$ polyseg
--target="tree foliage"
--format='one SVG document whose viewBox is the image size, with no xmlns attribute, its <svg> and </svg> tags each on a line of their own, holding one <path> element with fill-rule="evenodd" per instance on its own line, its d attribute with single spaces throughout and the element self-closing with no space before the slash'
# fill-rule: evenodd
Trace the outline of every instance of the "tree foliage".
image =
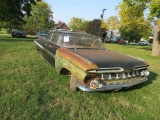
<svg viewBox="0 0 160 120">
<path fill-rule="evenodd" d="M 99 19 L 95 19 L 92 21 L 90 21 L 88 26 L 86 30 L 86 32 L 90 34 L 97 35 L 98 36 L 99 35 L 99 31 L 103 28 L 101 28 L 101 22 L 103 22 Z"/>
<path fill-rule="evenodd" d="M 37 2 L 37 5 L 36 6 L 32 5 L 32 17 L 31 15 L 28 19 L 27 14 L 24 18 L 24 19 L 26 22 L 26 23 L 23 27 L 27 32 L 27 33 L 31 34 L 35 34 L 36 32 L 41 30 L 46 31 L 52 26 L 54 25 L 54 21 L 52 19 L 53 15 L 52 17 L 52 12 L 50 8 L 47 3 L 43 2 Z"/>
<path fill-rule="evenodd" d="M 36 5 L 36 1 L 42 1 L 40 0 L 0 0 L 0 22 L 3 23 L 7 24 L 6 27 L 13 28 L 14 26 L 18 26 L 23 24 L 25 23 L 24 19 L 23 19 L 26 14 L 29 17 L 31 14 L 31 9 L 32 11 L 31 4 L 32 4 Z"/>
<path fill-rule="evenodd" d="M 133 17 L 138 17 L 136 16 L 142 14 L 141 16 L 145 16 L 144 15 L 145 10 L 148 10 L 149 12 L 148 16 L 146 17 L 149 17 L 150 21 L 156 21 L 156 26 L 154 32 L 154 38 L 152 48 L 152 56 L 159 56 L 160 54 L 160 36 L 159 38 L 160 34 L 160 0 L 123 0 L 122 4 L 126 4 L 127 7 L 133 9 L 131 8 L 135 8 L 134 11 L 134 13 L 131 12 L 131 13 Z M 129 13 L 122 12 L 119 14 L 124 15 Z M 144 25 L 147 23 L 143 22 L 139 25 Z M 120 8 L 124 10 L 126 8 L 122 8 L 122 7 Z M 141 19 L 145 19 L 143 18 L 145 17 L 141 18 Z M 144 29 L 146 27 L 145 25 Z M 125 15 L 128 16 L 130 15 Z M 143 34 L 145 33 L 144 31 Z M 122 11 L 121 9 L 120 11 Z M 141 26 L 140 28 L 142 28 Z M 140 7 L 137 7 L 138 6 Z M 148 29 L 147 30 L 148 32 Z"/>
<path fill-rule="evenodd" d="M 150 15 L 153 17 L 156 17 L 157 19 L 157 25 L 154 31 L 154 38 L 153 42 L 152 51 L 151 55 L 154 56 L 160 56 L 160 0 L 152 0 L 149 6 L 150 11 Z"/>
<path fill-rule="evenodd" d="M 150 11 L 150 13 L 153 17 L 157 16 L 156 17 L 160 18 L 160 0 L 151 0 L 150 3 L 149 7 Z M 159 21 L 158 24 L 160 25 Z"/>
<path fill-rule="evenodd" d="M 119 20 L 117 16 L 113 16 L 109 17 L 106 21 L 106 25 L 107 24 L 109 30 L 114 31 L 118 30 L 119 28 Z"/>
<path fill-rule="evenodd" d="M 119 7 L 120 7 L 119 16 L 120 14 L 120 31 L 123 39 L 126 39 L 130 41 L 134 40 L 139 41 L 141 37 L 148 38 L 151 34 L 151 28 L 152 28 L 148 21 L 145 19 L 143 11 L 146 7 L 146 6 L 143 2 L 141 3 L 137 2 L 133 0 L 125 0 L 125 1 L 121 3 Z"/>
<path fill-rule="evenodd" d="M 79 30 L 86 31 L 86 29 L 89 23 L 89 21 L 79 18 L 75 17 L 73 17 L 69 23 L 69 27 L 73 30 Z"/>
<path fill-rule="evenodd" d="M 109 28 L 108 24 L 103 20 L 102 20 L 101 24 L 101 28 L 105 30 L 108 30 Z"/>
</svg>

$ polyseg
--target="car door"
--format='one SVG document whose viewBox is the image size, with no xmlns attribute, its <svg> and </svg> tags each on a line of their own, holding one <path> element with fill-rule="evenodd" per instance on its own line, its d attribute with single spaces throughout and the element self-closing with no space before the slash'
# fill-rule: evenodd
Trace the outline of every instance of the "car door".
<svg viewBox="0 0 160 120">
<path fill-rule="evenodd" d="M 43 46 L 43 50 L 41 52 L 42 56 L 52 65 L 54 65 L 54 63 L 53 58 L 54 60 L 53 56 L 54 57 L 49 49 L 49 42 L 51 41 L 53 34 L 54 33 L 49 33 L 47 37 L 45 38 L 47 39 L 41 40 L 41 45 Z"/>
<path fill-rule="evenodd" d="M 54 33 L 54 31 L 50 36 L 50 33 L 46 39 L 48 41 L 45 43 L 45 47 L 46 51 L 44 52 L 46 52 L 45 57 L 50 64 L 54 67 L 55 67 L 55 58 L 56 50 L 60 47 L 56 45 L 58 44 L 57 43 L 59 38 L 59 34 L 58 33 Z"/>
</svg>

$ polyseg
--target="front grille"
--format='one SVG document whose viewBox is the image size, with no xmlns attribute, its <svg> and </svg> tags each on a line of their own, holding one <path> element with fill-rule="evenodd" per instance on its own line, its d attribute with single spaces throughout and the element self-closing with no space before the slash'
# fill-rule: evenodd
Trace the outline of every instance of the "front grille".
<svg viewBox="0 0 160 120">
<path fill-rule="evenodd" d="M 89 85 L 90 81 L 95 79 L 99 79 L 104 85 L 117 84 L 127 84 L 133 82 L 134 82 L 139 79 L 143 77 L 142 75 L 141 77 L 141 72 L 146 70 L 148 66 L 146 65 L 147 66 L 143 65 L 142 65 L 140 66 L 135 66 L 134 69 L 132 69 L 124 70 L 124 69 L 119 67 L 113 68 L 100 68 L 97 70 L 91 70 L 87 71 L 88 75 L 85 77 L 84 82 L 85 84 Z"/>
<path fill-rule="evenodd" d="M 107 73 L 101 74 L 101 75 L 100 79 L 104 81 L 119 80 L 123 80 L 132 78 L 137 77 L 139 77 L 142 70 L 143 69 L 139 70 L 136 70 L 124 72 L 114 73 Z"/>
</svg>

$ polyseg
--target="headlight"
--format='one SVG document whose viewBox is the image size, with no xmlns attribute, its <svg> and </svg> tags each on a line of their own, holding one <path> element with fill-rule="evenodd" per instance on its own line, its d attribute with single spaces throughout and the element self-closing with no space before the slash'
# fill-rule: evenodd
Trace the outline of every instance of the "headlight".
<svg viewBox="0 0 160 120">
<path fill-rule="evenodd" d="M 96 89 L 100 86 L 99 85 L 98 81 L 94 80 L 93 79 L 90 83 L 90 88 L 95 89 Z"/>
<path fill-rule="evenodd" d="M 150 73 L 147 69 L 145 72 L 145 76 L 149 76 Z"/>
<path fill-rule="evenodd" d="M 139 74 L 142 76 L 146 75 L 145 74 L 145 71 L 143 71 Z"/>
<path fill-rule="evenodd" d="M 84 80 L 84 83 L 89 87 L 91 88 L 89 89 L 95 89 L 104 87 L 103 86 L 102 81 L 100 79 L 100 75 L 98 74 L 89 74 L 91 75 L 87 75 Z"/>
<path fill-rule="evenodd" d="M 143 71 L 139 74 L 142 76 L 146 76 L 146 78 L 149 74 L 149 71 L 147 70 Z"/>
<path fill-rule="evenodd" d="M 92 80 L 90 83 L 90 88 L 93 89 L 102 88 L 102 83 L 100 83 L 100 82 L 96 80 Z"/>
</svg>

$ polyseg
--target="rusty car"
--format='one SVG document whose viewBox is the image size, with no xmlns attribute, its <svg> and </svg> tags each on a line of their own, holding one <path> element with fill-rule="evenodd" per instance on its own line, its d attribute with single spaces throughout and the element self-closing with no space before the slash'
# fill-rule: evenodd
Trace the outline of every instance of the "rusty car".
<svg viewBox="0 0 160 120">
<path fill-rule="evenodd" d="M 83 91 L 99 91 L 114 90 L 118 90 L 122 88 L 127 88 L 144 82 L 148 80 L 147 77 L 149 74 L 148 68 L 149 64 L 144 61 L 143 59 L 134 57 L 120 53 L 115 52 L 107 49 L 100 39 L 96 36 L 84 33 L 68 31 L 61 31 L 55 30 L 57 31 L 51 31 L 46 38 L 39 38 L 33 41 L 37 51 L 56 69 L 59 74 L 66 75 L 70 76 L 70 83 L 68 80 L 69 86 L 69 90 L 73 92 L 79 89 Z"/>
</svg>

